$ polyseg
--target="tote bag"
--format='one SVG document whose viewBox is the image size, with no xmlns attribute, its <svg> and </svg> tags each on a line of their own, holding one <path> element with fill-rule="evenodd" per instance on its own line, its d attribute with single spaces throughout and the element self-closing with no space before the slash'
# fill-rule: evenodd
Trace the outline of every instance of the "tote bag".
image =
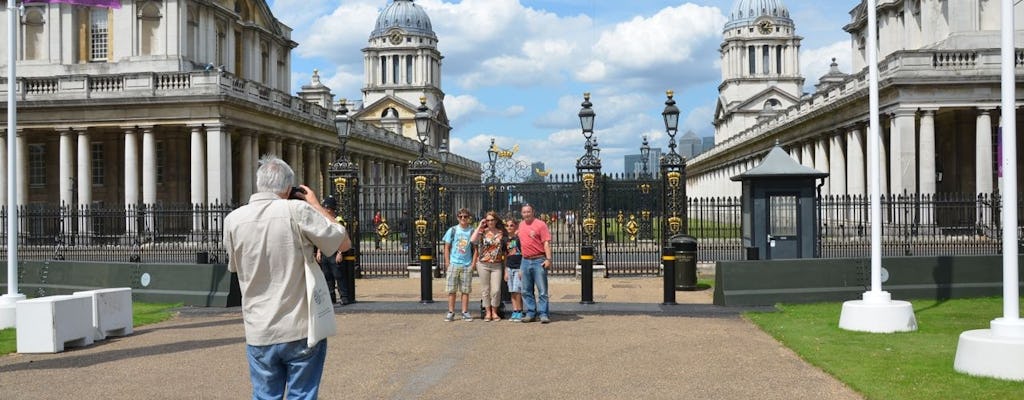
<svg viewBox="0 0 1024 400">
<path fill-rule="evenodd" d="M 319 267 L 311 258 L 311 251 L 303 251 L 304 257 L 304 270 L 308 311 L 307 347 L 311 348 L 324 339 L 337 333 L 336 319 L 325 277 Z M 296 222 L 294 211 L 289 207 L 292 218 L 293 231 L 297 238 L 297 243 L 302 243 L 305 249 L 307 241 L 301 234 Z"/>
</svg>

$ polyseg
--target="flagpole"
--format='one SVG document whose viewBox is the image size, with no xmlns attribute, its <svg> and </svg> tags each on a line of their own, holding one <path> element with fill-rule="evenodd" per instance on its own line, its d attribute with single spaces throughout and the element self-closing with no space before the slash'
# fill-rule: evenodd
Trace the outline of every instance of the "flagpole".
<svg viewBox="0 0 1024 400">
<path fill-rule="evenodd" d="M 8 251 L 7 276 L 7 294 L 0 297 L 0 329 L 14 327 L 16 323 L 15 312 L 17 301 L 25 299 L 24 295 L 18 293 L 17 269 L 18 259 L 18 219 L 16 158 L 17 138 L 17 95 L 18 84 L 16 78 L 16 59 L 18 24 L 18 7 L 15 0 L 7 0 L 8 22 L 8 35 L 7 104 L 8 115 L 7 134 L 7 193 L 8 197 L 7 208 L 7 247 Z"/>
</svg>

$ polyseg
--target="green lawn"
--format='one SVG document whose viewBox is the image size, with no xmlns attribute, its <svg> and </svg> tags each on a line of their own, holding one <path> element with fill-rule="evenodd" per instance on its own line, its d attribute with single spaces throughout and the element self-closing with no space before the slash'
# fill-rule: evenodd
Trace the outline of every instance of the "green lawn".
<svg viewBox="0 0 1024 400">
<path fill-rule="evenodd" d="M 988 328 L 991 320 L 1002 315 L 1002 298 L 984 298 L 980 299 L 958 299 L 939 302 L 932 300 L 912 301 L 918 323 L 918 331 L 909 333 L 877 334 L 844 331 L 837 327 L 842 304 L 834 303 L 776 306 L 781 311 L 772 313 L 746 313 L 747 317 L 782 343 L 792 349 L 804 359 L 836 377 L 869 399 L 999 399 L 1024 398 L 1024 382 L 1013 382 L 968 376 L 954 371 L 953 366 L 959 334 L 967 330 Z"/>
<path fill-rule="evenodd" d="M 172 314 L 171 310 L 181 306 L 181 303 L 173 304 L 133 303 L 133 323 L 135 327 L 161 322 L 171 318 Z M 0 356 L 15 352 L 17 348 L 15 328 L 0 330 Z"/>
</svg>

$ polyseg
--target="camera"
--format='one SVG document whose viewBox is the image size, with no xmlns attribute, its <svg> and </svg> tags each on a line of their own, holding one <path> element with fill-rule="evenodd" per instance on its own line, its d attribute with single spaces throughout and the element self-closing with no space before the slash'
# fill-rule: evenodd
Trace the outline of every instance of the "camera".
<svg viewBox="0 0 1024 400">
<path fill-rule="evenodd" d="M 292 187 L 289 193 L 288 199 L 301 200 L 305 200 L 305 196 L 306 192 L 303 188 L 295 186 L 297 187 Z"/>
</svg>

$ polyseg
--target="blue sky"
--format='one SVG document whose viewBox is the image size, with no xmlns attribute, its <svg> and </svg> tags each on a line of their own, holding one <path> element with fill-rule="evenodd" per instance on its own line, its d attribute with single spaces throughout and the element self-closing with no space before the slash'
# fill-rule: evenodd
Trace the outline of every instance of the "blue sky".
<svg viewBox="0 0 1024 400">
<path fill-rule="evenodd" d="M 722 40 L 721 30 L 735 1 L 577 0 L 415 0 L 430 16 L 443 57 L 442 87 L 446 94 L 445 105 L 452 123 L 452 151 L 483 163 L 492 136 L 502 148 L 520 147 L 516 157 L 527 162 L 541 161 L 556 174 L 574 172 L 575 159 L 582 155 L 584 142 L 577 117 L 583 92 L 591 92 L 597 118 L 595 127 L 605 172 L 623 172 L 623 155 L 638 153 L 642 135 L 648 135 L 652 147 L 667 148 L 668 139 L 660 116 L 667 88 L 674 90 L 681 113 L 680 133 L 693 129 L 699 136 L 713 136 L 712 119 L 721 76 L 718 49 Z M 377 15 L 391 0 L 270 0 L 275 17 L 294 29 L 292 39 L 299 43 L 292 58 L 293 91 L 308 83 L 313 70 L 318 68 L 321 78 L 338 98 L 360 99 L 363 82 L 362 48 L 366 46 Z M 843 72 L 849 73 L 850 48 L 848 35 L 842 30 L 856 1 L 784 0 L 802 40 L 800 56 L 801 72 L 806 79 L 805 92 L 811 90 L 834 56 Z"/>
</svg>

